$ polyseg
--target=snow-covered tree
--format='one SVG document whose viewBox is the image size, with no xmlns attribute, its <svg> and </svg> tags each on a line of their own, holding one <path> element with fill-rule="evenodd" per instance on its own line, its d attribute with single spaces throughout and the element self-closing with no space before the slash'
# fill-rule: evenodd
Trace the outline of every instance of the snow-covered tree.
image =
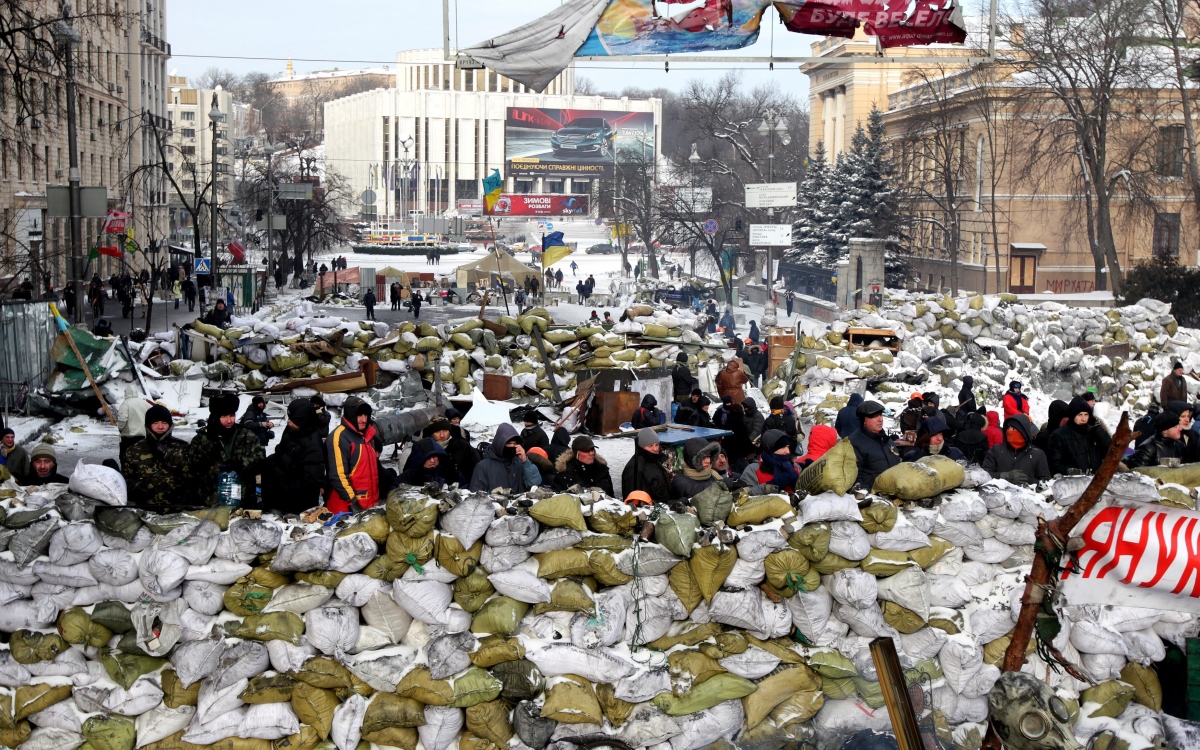
<svg viewBox="0 0 1200 750">
<path fill-rule="evenodd" d="M 805 177 L 800 187 L 796 209 L 797 218 L 793 225 L 793 240 L 791 249 L 786 254 L 787 261 L 802 265 L 830 269 L 834 267 L 839 256 L 839 246 L 836 240 L 838 212 L 838 200 L 832 190 L 831 172 L 823 142 L 818 142 L 815 152 L 810 156 Z"/>
</svg>

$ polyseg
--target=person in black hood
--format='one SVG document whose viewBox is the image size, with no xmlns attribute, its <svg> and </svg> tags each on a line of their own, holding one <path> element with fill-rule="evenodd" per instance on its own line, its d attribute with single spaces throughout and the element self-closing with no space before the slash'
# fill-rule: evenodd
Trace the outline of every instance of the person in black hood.
<svg viewBox="0 0 1200 750">
<path fill-rule="evenodd" d="M 331 416 L 326 407 L 326 404 L 321 394 L 315 394 L 310 398 L 310 402 L 314 408 L 315 415 L 319 423 L 320 430 L 323 440 L 327 438 L 330 432 Z"/>
<path fill-rule="evenodd" d="M 1026 484 L 1047 479 L 1051 476 L 1046 454 L 1033 444 L 1032 435 L 1033 426 L 1025 414 L 1017 414 L 1007 420 L 1004 425 L 1004 442 L 991 448 L 981 466 L 994 478 L 1000 478 L 1016 484 Z"/>
<path fill-rule="evenodd" d="M 322 494 L 327 484 L 325 440 L 320 419 L 310 399 L 295 399 L 288 404 L 288 421 L 279 443 L 267 462 L 263 477 L 263 498 L 266 508 L 285 514 L 298 514 L 321 504 Z"/>
<path fill-rule="evenodd" d="M 421 486 L 432 483 L 441 486 L 449 484 L 465 484 L 465 481 L 454 465 L 445 449 L 432 437 L 426 437 L 417 442 L 413 447 L 403 470 L 398 478 L 399 483 Z"/>
<path fill-rule="evenodd" d="M 548 452 L 550 442 L 544 430 L 540 425 L 543 416 L 535 409 L 525 410 L 523 422 L 525 426 L 520 435 L 523 449 L 527 450 L 538 447 Z"/>
<path fill-rule="evenodd" d="M 750 372 L 750 385 L 758 387 L 765 381 L 769 363 L 769 356 L 764 347 L 757 342 L 753 342 L 749 346 L 747 351 L 741 355 L 744 362 Z"/>
<path fill-rule="evenodd" d="M 1145 441 L 1153 438 L 1155 433 L 1153 427 L 1155 418 L 1162 412 L 1157 404 L 1151 404 L 1148 409 L 1146 414 L 1137 420 L 1132 427 L 1133 431 L 1138 433 L 1135 442 L 1135 447 Z"/>
<path fill-rule="evenodd" d="M 694 389 L 698 388 L 698 380 L 691 373 L 688 363 L 688 355 L 684 352 L 680 352 L 676 358 L 676 365 L 672 368 L 673 395 L 675 402 L 682 404 L 687 400 Z"/>
<path fill-rule="evenodd" d="M 711 405 L 711 401 L 699 388 L 695 388 L 687 400 L 680 405 L 677 411 L 675 419 L 675 424 L 703 427 L 712 427 L 712 421 L 707 412 L 707 407 Z"/>
<path fill-rule="evenodd" d="M 240 424 L 255 434 L 261 445 L 267 446 L 274 435 L 272 429 L 274 425 L 266 414 L 266 399 L 260 395 L 255 395 L 240 419 Z"/>
<path fill-rule="evenodd" d="M 931 455 L 942 455 L 954 460 L 964 460 L 965 456 L 961 451 L 948 444 L 952 432 L 941 417 L 935 416 L 924 420 L 918 428 L 918 436 L 915 446 L 904 454 L 903 460 L 907 462 L 913 462 Z"/>
<path fill-rule="evenodd" d="M 695 496 L 714 483 L 724 479 L 712 467 L 722 447 L 717 443 L 708 441 L 703 438 L 695 437 L 687 440 L 683 447 L 685 463 L 671 481 L 671 498 L 676 499 L 689 499 Z"/>
<path fill-rule="evenodd" d="M 645 394 L 639 407 L 634 413 L 631 419 L 631 424 L 634 429 L 640 429 L 648 427 L 657 427 L 663 423 L 663 412 L 657 408 L 657 398 L 651 394 Z"/>
<path fill-rule="evenodd" d="M 615 496 L 610 471 L 604 458 L 597 454 L 594 443 L 590 437 L 581 435 L 575 439 L 568 451 L 563 453 L 556 459 L 554 485 L 555 489 L 562 491 L 576 485 L 586 488 L 597 487 L 610 497 Z"/>
<path fill-rule="evenodd" d="M 1056 399 L 1049 404 L 1048 411 L 1048 418 L 1034 438 L 1034 445 L 1043 451 L 1049 458 L 1050 446 L 1050 438 L 1055 431 L 1067 423 L 1067 412 L 1070 405 L 1065 401 Z"/>
<path fill-rule="evenodd" d="M 474 469 L 469 488 L 472 492 L 487 492 L 497 489 L 508 489 L 514 494 L 519 494 L 543 483 L 540 473 L 534 464 L 527 459 L 521 437 L 512 424 L 504 423 L 498 427 L 494 439 Z"/>
<path fill-rule="evenodd" d="M 946 427 L 948 431 L 947 438 L 952 438 L 957 431 L 958 422 L 955 414 L 949 410 L 940 408 L 940 396 L 936 393 L 931 391 L 923 394 L 922 398 L 924 406 L 924 410 L 928 417 L 939 417 Z"/>
<path fill-rule="evenodd" d="M 562 454 L 570 451 L 571 445 L 571 439 L 570 434 L 565 427 L 559 426 L 554 431 L 547 454 L 551 463 L 555 463 Z"/>
<path fill-rule="evenodd" d="M 877 476 L 889 468 L 901 463 L 901 458 L 891 438 L 883 429 L 885 407 L 876 401 L 865 401 L 855 408 L 860 427 L 850 435 L 850 441 L 855 453 L 859 471 L 856 484 L 870 491 Z"/>
<path fill-rule="evenodd" d="M 457 437 L 461 437 L 468 441 L 472 440 L 469 432 L 461 427 L 462 415 L 455 407 L 448 407 L 445 411 L 444 417 L 451 423 L 451 432 Z"/>
<path fill-rule="evenodd" d="M 239 402 L 238 396 L 228 391 L 212 396 L 209 403 L 210 417 L 204 429 L 196 434 L 191 443 L 192 476 L 197 480 L 195 487 L 201 504 L 213 504 L 217 502 L 218 479 L 220 474 L 227 471 L 237 473 L 241 484 L 241 498 L 243 507 L 251 506 L 255 493 L 255 478 L 266 456 L 262 446 L 253 432 L 237 424 L 236 418 Z"/>
<path fill-rule="evenodd" d="M 757 444 L 764 431 L 765 419 L 763 413 L 759 411 L 758 406 L 754 398 L 748 398 L 743 401 L 742 405 L 744 412 L 744 420 L 747 430 L 747 434 L 751 443 Z"/>
<path fill-rule="evenodd" d="M 465 485 L 468 477 L 472 476 L 474 469 L 480 458 L 479 451 L 470 445 L 469 441 L 456 432 L 456 428 L 444 416 L 433 420 L 425 430 L 423 434 L 425 438 L 432 438 L 449 456 L 449 461 L 441 462 L 457 470 L 460 479 L 454 479 L 447 475 L 447 482 L 458 481 L 460 485 Z"/>
<path fill-rule="evenodd" d="M 1051 474 L 1093 474 L 1098 470 L 1109 447 L 1110 439 L 1105 432 L 1094 427 L 1091 410 L 1082 398 L 1074 397 L 1065 412 L 1067 423 L 1053 432 L 1050 438 L 1047 456 Z"/>
<path fill-rule="evenodd" d="M 670 502 L 670 485 L 668 476 L 662 465 L 663 461 L 660 439 L 653 430 L 647 428 L 637 432 L 635 453 L 622 470 L 622 495 L 626 497 L 633 491 L 645 491 L 655 504 Z"/>
<path fill-rule="evenodd" d="M 857 412 L 858 407 L 864 402 L 863 395 L 856 393 L 850 395 L 846 406 L 839 410 L 835 421 L 835 425 L 839 438 L 848 437 L 860 428 L 861 422 Z"/>
<path fill-rule="evenodd" d="M 1178 459 L 1182 462 L 1184 451 L 1184 445 L 1180 439 L 1182 431 L 1180 416 L 1168 407 L 1156 417 L 1154 423 L 1154 438 L 1140 444 L 1134 453 L 1126 458 L 1123 463 L 1127 468 L 1161 466 L 1163 459 Z"/>
<path fill-rule="evenodd" d="M 793 456 L 798 452 L 799 438 L 799 430 L 794 413 L 789 410 L 782 396 L 774 396 L 769 400 L 770 413 L 763 421 L 761 434 L 773 429 L 782 431 L 788 438 Z"/>
<path fill-rule="evenodd" d="M 974 380 L 972 376 L 968 375 L 962 378 L 963 383 L 958 396 L 958 410 L 956 413 L 972 412 L 976 412 L 978 408 L 975 396 L 972 390 L 974 385 Z"/>
<path fill-rule="evenodd" d="M 954 445 L 963 455 L 969 464 L 981 464 L 989 450 L 989 441 L 983 430 L 987 424 L 985 416 L 976 411 L 967 415 L 964 427 L 955 437 Z"/>
</svg>

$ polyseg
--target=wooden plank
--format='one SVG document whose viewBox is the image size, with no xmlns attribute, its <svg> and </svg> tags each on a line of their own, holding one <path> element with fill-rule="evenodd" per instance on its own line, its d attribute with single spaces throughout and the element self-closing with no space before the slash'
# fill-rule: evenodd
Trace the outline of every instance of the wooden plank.
<svg viewBox="0 0 1200 750">
<path fill-rule="evenodd" d="M 540 329 L 538 326 L 534 325 L 531 330 L 533 335 L 533 338 L 540 355 L 547 374 L 547 378 L 550 383 L 556 404 L 563 400 L 556 382 L 550 360 L 545 349 Z"/>
</svg>

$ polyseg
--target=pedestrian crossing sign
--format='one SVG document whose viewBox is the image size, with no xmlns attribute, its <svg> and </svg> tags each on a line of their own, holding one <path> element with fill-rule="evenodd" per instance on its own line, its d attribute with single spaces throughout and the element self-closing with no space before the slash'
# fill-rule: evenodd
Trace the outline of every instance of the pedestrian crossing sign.
<svg viewBox="0 0 1200 750">
<path fill-rule="evenodd" d="M 194 273 L 198 275 L 204 274 L 205 275 L 211 274 L 211 260 L 207 258 L 194 258 Z"/>
</svg>

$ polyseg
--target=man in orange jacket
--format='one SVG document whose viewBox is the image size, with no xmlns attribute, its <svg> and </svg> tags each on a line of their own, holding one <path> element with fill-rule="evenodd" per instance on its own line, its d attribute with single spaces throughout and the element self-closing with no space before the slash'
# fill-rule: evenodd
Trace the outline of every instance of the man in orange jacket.
<svg viewBox="0 0 1200 750">
<path fill-rule="evenodd" d="M 331 490 L 326 506 L 334 513 L 357 511 L 373 507 L 378 503 L 380 495 L 379 480 L 379 459 L 382 449 L 382 444 L 371 421 L 372 408 L 360 398 L 350 396 L 344 403 L 342 423 L 335 428 L 327 442 L 328 472 Z"/>
</svg>

